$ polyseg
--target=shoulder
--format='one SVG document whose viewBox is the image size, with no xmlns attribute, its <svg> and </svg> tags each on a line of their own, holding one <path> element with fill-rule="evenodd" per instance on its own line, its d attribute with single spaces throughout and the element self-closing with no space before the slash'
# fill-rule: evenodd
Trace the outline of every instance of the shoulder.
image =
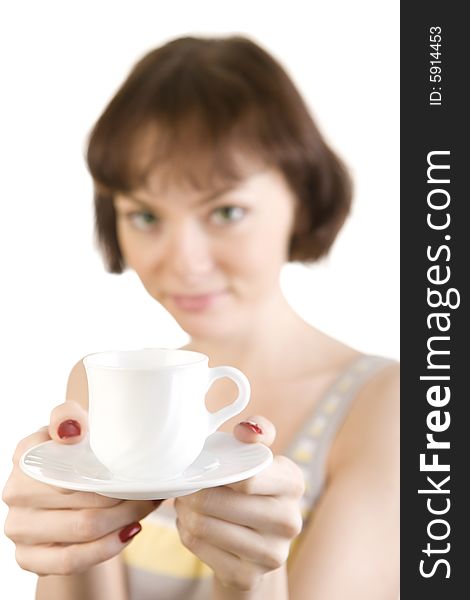
<svg viewBox="0 0 470 600">
<path fill-rule="evenodd" d="M 399 462 L 400 390 L 400 363 L 394 362 L 385 366 L 366 382 L 359 391 L 345 420 L 339 431 L 331 451 L 328 463 L 328 474 L 332 475 L 340 469 L 347 468 L 362 468 L 367 467 L 375 472 L 379 471 L 397 474 Z"/>
<path fill-rule="evenodd" d="M 399 518 L 400 496 L 399 461 L 399 365 L 390 364 L 379 371 L 365 383 L 356 395 L 350 410 L 335 439 L 327 463 L 326 485 L 315 507 L 315 515 L 302 535 L 304 539 L 295 558 L 291 572 L 295 587 L 294 596 L 298 588 L 303 595 L 312 594 L 324 598 L 360 597 L 366 599 L 389 598 L 396 597 L 399 583 Z M 336 571 L 338 576 L 333 578 L 327 574 Z M 338 561 L 339 556 L 347 559 Z"/>
<path fill-rule="evenodd" d="M 88 385 L 85 368 L 81 358 L 72 368 L 67 381 L 66 398 L 68 400 L 72 400 L 80 404 L 83 408 L 88 409 Z"/>
</svg>

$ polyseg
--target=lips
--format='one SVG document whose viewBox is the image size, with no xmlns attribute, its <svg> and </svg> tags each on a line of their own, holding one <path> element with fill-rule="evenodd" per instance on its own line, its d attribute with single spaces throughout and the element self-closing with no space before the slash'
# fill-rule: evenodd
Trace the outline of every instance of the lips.
<svg viewBox="0 0 470 600">
<path fill-rule="evenodd" d="M 169 295 L 172 301 L 179 309 L 187 311 L 202 311 L 212 307 L 218 303 L 227 293 L 224 291 L 192 295 L 185 295 L 177 294 Z"/>
</svg>

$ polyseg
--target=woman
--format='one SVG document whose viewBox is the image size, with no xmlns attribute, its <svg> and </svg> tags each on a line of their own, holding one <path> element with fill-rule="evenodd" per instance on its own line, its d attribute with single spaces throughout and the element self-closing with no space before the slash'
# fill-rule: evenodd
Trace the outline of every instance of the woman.
<svg viewBox="0 0 470 600">
<path fill-rule="evenodd" d="M 396 598 L 398 590 L 398 367 L 393 361 L 365 355 L 324 334 L 302 320 L 286 302 L 279 285 L 280 268 L 288 260 L 312 261 L 326 255 L 349 211 L 351 194 L 347 171 L 322 138 L 295 87 L 278 63 L 254 43 L 240 36 L 221 39 L 179 38 L 149 53 L 136 66 L 99 119 L 90 136 L 87 159 L 95 187 L 96 231 L 110 273 L 133 268 L 151 297 L 162 304 L 190 336 L 189 348 L 208 354 L 212 364 L 230 364 L 244 371 L 252 385 L 252 397 L 248 411 L 221 427 L 246 443 L 260 441 L 270 446 L 276 458 L 268 469 L 247 480 L 163 502 L 114 500 L 87 493 L 65 491 L 30 480 L 18 470 L 18 457 L 28 448 L 50 437 L 62 443 L 77 443 L 86 431 L 87 385 L 81 360 L 70 372 L 66 403 L 54 409 L 49 426 L 20 442 L 3 496 L 10 508 L 5 531 L 16 544 L 19 565 L 39 574 L 38 598 L 128 598 L 173 598 L 375 600 Z M 208 394 L 207 405 L 212 411 L 225 404 L 232 391 L 228 382 L 218 382 Z"/>
</svg>

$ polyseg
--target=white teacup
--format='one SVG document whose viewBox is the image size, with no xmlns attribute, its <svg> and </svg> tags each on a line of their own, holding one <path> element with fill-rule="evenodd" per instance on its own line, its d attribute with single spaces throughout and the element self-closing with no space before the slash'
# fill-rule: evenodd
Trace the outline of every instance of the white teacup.
<svg viewBox="0 0 470 600">
<path fill-rule="evenodd" d="M 208 356 L 194 351 L 166 349 L 144 349 L 140 350 L 102 352 L 88 355 L 83 360 L 87 375 L 89 392 L 89 428 L 91 449 L 100 462 L 116 475 L 128 479 L 159 479 L 177 477 L 195 460 L 203 448 L 206 438 L 228 419 L 240 413 L 248 404 L 250 396 L 250 385 L 245 375 L 237 369 L 229 366 L 208 367 Z M 232 379 L 238 387 L 238 397 L 232 403 L 213 413 L 208 411 L 205 404 L 206 393 L 215 380 L 224 377 Z"/>
</svg>

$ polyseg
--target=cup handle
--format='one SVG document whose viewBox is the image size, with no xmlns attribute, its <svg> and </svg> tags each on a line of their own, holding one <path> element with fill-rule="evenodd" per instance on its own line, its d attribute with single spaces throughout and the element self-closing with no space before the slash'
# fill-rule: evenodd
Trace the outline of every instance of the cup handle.
<svg viewBox="0 0 470 600">
<path fill-rule="evenodd" d="M 215 432 L 220 426 L 230 418 L 242 412 L 249 402 L 251 389 L 248 379 L 241 371 L 233 367 L 225 366 L 217 366 L 209 369 L 209 379 L 207 391 L 215 380 L 226 377 L 230 378 L 236 383 L 239 392 L 238 396 L 232 403 L 213 413 L 208 413 L 209 417 L 209 429 L 208 434 Z"/>
</svg>

